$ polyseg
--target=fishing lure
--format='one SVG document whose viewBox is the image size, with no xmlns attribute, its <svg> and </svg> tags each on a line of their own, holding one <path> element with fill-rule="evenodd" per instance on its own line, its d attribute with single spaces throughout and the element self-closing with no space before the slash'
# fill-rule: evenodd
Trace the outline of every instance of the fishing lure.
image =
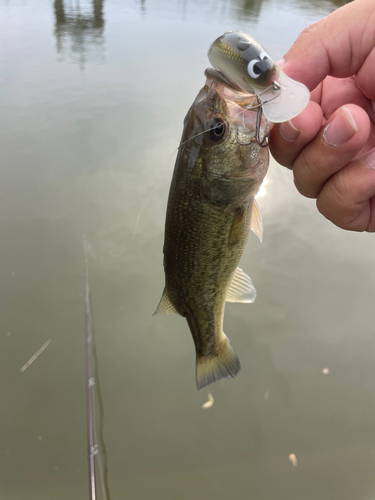
<svg viewBox="0 0 375 500">
<path fill-rule="evenodd" d="M 256 95 L 248 109 L 258 109 L 258 124 L 255 137 L 259 145 L 266 147 L 269 141 L 266 136 L 261 140 L 259 130 L 262 114 L 272 123 L 280 123 L 290 120 L 299 114 L 306 106 L 310 98 L 309 90 L 305 85 L 290 78 L 276 65 L 262 46 L 253 38 L 245 33 L 233 31 L 224 34 L 215 40 L 209 48 L 208 57 L 213 67 L 223 75 L 226 82 L 233 90 Z"/>
</svg>

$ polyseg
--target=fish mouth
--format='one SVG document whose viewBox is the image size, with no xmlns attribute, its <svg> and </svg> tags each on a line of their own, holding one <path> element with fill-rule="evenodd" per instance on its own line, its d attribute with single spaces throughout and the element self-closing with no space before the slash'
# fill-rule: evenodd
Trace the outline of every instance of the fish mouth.
<svg viewBox="0 0 375 500">
<path fill-rule="evenodd" d="M 199 145 L 204 144 L 206 148 L 217 147 L 224 143 L 228 136 L 230 131 L 234 132 L 234 137 L 237 143 L 243 147 L 257 143 L 257 134 L 266 137 L 270 132 L 273 124 L 262 116 L 259 126 L 259 107 L 255 95 L 246 93 L 233 87 L 222 73 L 209 67 L 205 72 L 206 78 L 205 84 L 197 96 L 184 121 L 184 130 L 181 145 L 193 140 Z M 224 133 L 216 132 L 216 126 L 220 127 L 220 124 L 224 125 Z"/>
<path fill-rule="evenodd" d="M 219 93 L 222 98 L 230 101 L 235 102 L 245 107 L 251 104 L 251 103 L 255 98 L 255 94 L 250 94 L 245 92 L 236 84 L 228 79 L 223 73 L 218 70 L 211 68 L 207 68 L 204 73 L 206 77 L 206 83 L 207 87 L 213 88 Z"/>
<path fill-rule="evenodd" d="M 243 92 L 241 88 L 235 83 L 231 81 L 220 71 L 216 69 L 212 68 L 207 68 L 204 73 L 207 79 L 207 80 L 218 83 L 219 82 L 223 84 L 228 90 L 230 89 L 235 92 Z"/>
<path fill-rule="evenodd" d="M 206 86 L 215 90 L 226 103 L 228 111 L 228 121 L 231 121 L 236 131 L 236 139 L 239 144 L 245 146 L 250 144 L 255 134 L 258 107 L 259 107 L 256 95 L 245 92 L 227 79 L 225 75 L 219 71 L 208 67 L 205 71 L 206 81 Z M 268 121 L 265 116 L 262 116 L 260 128 L 260 133 L 264 136 L 269 134 L 274 124 Z"/>
</svg>

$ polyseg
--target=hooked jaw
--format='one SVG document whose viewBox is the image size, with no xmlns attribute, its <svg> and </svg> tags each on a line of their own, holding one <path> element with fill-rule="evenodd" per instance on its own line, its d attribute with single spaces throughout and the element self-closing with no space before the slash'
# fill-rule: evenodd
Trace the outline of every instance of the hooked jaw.
<svg viewBox="0 0 375 500">
<path fill-rule="evenodd" d="M 220 71 L 209 68 L 204 72 L 207 79 L 205 87 L 207 93 L 212 89 L 225 101 L 231 123 L 232 123 L 235 131 L 236 142 L 242 146 L 247 146 L 255 142 L 262 147 L 267 147 L 269 134 L 272 128 L 273 124 L 264 118 L 262 112 L 262 100 L 255 94 L 246 93 L 237 87 L 238 90 L 228 83 L 228 79 Z"/>
</svg>

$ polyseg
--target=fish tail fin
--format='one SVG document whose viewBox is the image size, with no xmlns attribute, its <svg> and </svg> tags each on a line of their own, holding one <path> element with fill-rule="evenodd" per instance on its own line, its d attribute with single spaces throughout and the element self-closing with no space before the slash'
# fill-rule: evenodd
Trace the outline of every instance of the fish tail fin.
<svg viewBox="0 0 375 500">
<path fill-rule="evenodd" d="M 197 389 L 199 390 L 223 378 L 235 378 L 241 369 L 239 359 L 233 348 L 231 346 L 227 337 L 223 333 L 224 341 L 221 340 L 214 354 L 209 356 L 198 356 L 196 362 L 196 381 Z"/>
</svg>

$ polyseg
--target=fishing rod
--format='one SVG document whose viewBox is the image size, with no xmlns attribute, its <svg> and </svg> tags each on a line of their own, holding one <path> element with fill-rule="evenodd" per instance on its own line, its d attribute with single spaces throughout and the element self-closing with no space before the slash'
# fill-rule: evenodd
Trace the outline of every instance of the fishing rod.
<svg viewBox="0 0 375 500">
<path fill-rule="evenodd" d="M 91 323 L 91 316 L 89 296 L 88 273 L 88 262 L 87 241 L 84 237 L 84 252 L 85 274 L 85 342 L 86 364 L 86 388 L 87 410 L 87 428 L 88 450 L 89 482 L 89 496 L 90 500 L 97 500 L 96 489 L 95 460 L 95 456 L 98 452 L 98 446 L 94 444 L 94 419 L 93 396 L 95 380 L 92 376 L 91 357 L 91 344 L 92 340 Z"/>
<path fill-rule="evenodd" d="M 89 273 L 88 270 L 88 255 L 89 243 L 85 236 L 83 239 L 84 255 L 85 279 L 85 343 L 86 365 L 86 388 L 87 410 L 87 428 L 88 450 L 89 482 L 89 500 L 97 500 L 97 477 L 99 477 L 102 491 L 102 496 L 103 500 L 110 500 L 110 494 L 108 480 L 108 463 L 106 447 L 104 439 L 104 407 L 100 384 L 98 361 L 95 340 L 95 330 L 90 305 Z M 96 476 L 95 460 L 96 454 L 98 457 L 99 474 Z M 99 429 L 96 428 L 95 411 L 97 407 L 99 414 L 98 419 Z"/>
</svg>

